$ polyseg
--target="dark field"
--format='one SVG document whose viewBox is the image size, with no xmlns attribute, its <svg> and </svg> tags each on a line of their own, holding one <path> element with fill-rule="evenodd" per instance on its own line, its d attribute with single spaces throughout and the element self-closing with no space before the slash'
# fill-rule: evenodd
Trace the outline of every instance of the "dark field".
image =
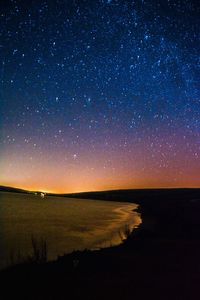
<svg viewBox="0 0 200 300">
<path fill-rule="evenodd" d="M 142 216 L 143 223 L 122 245 L 97 251 L 91 251 L 75 252 L 60 258 L 55 262 L 40 264 L 33 263 L 20 265 L 4 270 L 0 274 L 1 286 L 1 299 L 121 299 L 168 299 L 199 299 L 200 291 L 199 281 L 200 277 L 200 189 L 173 189 L 163 190 L 131 190 L 113 191 L 93 193 L 73 194 L 74 197 L 132 202 L 140 204 L 140 212 Z"/>
</svg>

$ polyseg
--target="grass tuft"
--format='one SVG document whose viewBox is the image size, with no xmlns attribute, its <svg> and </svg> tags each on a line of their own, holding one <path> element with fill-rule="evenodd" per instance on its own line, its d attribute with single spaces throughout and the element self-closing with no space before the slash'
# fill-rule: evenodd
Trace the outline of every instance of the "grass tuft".
<svg viewBox="0 0 200 300">
<path fill-rule="evenodd" d="M 33 251 L 32 255 L 28 257 L 28 260 L 35 263 L 43 263 L 47 262 L 48 253 L 47 244 L 46 240 L 42 238 L 40 239 L 36 239 L 33 235 L 31 239 L 32 245 L 32 251 Z"/>
<path fill-rule="evenodd" d="M 35 263 L 37 264 L 46 263 L 48 259 L 48 248 L 46 240 L 42 238 L 38 239 L 33 236 L 31 237 L 32 253 L 26 256 L 21 255 L 21 253 L 19 250 L 17 254 L 15 250 L 14 252 L 13 249 L 10 254 L 10 260 L 8 264 L 8 265 L 12 266 L 25 263 Z"/>
<path fill-rule="evenodd" d="M 129 239 L 130 239 L 132 231 L 131 226 L 128 224 L 126 224 L 123 229 L 119 231 L 119 235 L 122 242 L 124 242 Z"/>
</svg>

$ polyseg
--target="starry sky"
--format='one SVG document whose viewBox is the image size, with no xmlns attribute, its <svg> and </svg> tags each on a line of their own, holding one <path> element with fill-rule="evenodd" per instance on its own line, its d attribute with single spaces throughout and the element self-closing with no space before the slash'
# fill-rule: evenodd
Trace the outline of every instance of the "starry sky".
<svg viewBox="0 0 200 300">
<path fill-rule="evenodd" d="M 36 0 L 0 0 L 0 170 L 0 184 L 22 188 L 58 192 L 72 192 L 109 189 L 161 187 L 200 187 L 200 100 L 199 77 L 199 30 L 200 26 L 198 1 L 164 0 L 56 0 L 52 1 Z"/>
</svg>

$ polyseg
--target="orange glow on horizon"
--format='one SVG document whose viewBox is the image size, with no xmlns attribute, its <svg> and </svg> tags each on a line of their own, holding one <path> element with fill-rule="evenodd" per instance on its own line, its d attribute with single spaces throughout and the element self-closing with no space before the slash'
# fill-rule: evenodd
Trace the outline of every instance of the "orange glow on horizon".
<svg viewBox="0 0 200 300">
<path fill-rule="evenodd" d="M 123 189 L 167 188 L 196 188 L 200 187 L 200 179 L 199 174 L 200 170 L 198 161 L 194 158 L 191 160 L 186 159 L 188 154 L 181 145 L 181 141 L 177 147 L 177 151 L 178 155 L 174 157 L 166 151 L 167 165 L 157 165 L 158 157 L 152 158 L 145 144 L 139 144 L 134 146 L 134 152 L 126 153 L 120 149 L 116 152 L 112 154 L 98 150 L 93 154 L 84 151 L 79 153 L 75 159 L 64 160 L 67 154 L 63 150 L 41 157 L 36 151 L 32 153 L 31 149 L 27 149 L 23 154 L 17 148 L 8 150 L 4 153 L 4 158 L 1 162 L 1 168 L 0 181 L 1 185 L 15 187 L 32 191 L 40 191 L 56 193 L 69 193 L 110 190 Z M 53 155 L 50 161 L 49 155 Z"/>
<path fill-rule="evenodd" d="M 189 185 L 181 186 L 183 185 L 165 186 L 139 186 L 132 186 L 116 187 L 112 186 L 105 188 L 89 189 L 81 189 L 75 190 L 77 189 L 72 189 L 66 190 L 65 188 L 61 189 L 43 189 L 42 187 L 38 186 L 22 185 L 17 185 L 19 186 L 13 185 L 9 185 L 5 183 L 0 183 L 0 185 L 8 187 L 16 188 L 24 190 L 31 192 L 39 192 L 48 193 L 63 194 L 72 193 L 97 192 L 114 190 L 118 190 L 137 189 L 166 189 L 193 188 L 200 188 L 200 185 Z"/>
</svg>

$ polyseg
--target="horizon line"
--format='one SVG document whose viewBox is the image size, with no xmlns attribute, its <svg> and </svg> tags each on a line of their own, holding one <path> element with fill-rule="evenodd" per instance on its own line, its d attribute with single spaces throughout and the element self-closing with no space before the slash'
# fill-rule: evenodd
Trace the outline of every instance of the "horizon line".
<svg viewBox="0 0 200 300">
<path fill-rule="evenodd" d="M 21 187 L 2 185 L 0 183 L 0 188 L 7 188 L 16 189 L 27 192 L 42 192 L 48 194 L 64 195 L 65 194 L 76 194 L 91 193 L 95 193 L 116 191 L 136 190 L 164 190 L 183 189 L 200 189 L 200 185 L 199 187 L 160 187 L 152 187 L 134 188 L 126 188 L 114 189 L 96 190 L 81 191 L 75 192 L 57 192 L 49 191 L 41 189 L 35 190 L 20 188 Z"/>
</svg>

